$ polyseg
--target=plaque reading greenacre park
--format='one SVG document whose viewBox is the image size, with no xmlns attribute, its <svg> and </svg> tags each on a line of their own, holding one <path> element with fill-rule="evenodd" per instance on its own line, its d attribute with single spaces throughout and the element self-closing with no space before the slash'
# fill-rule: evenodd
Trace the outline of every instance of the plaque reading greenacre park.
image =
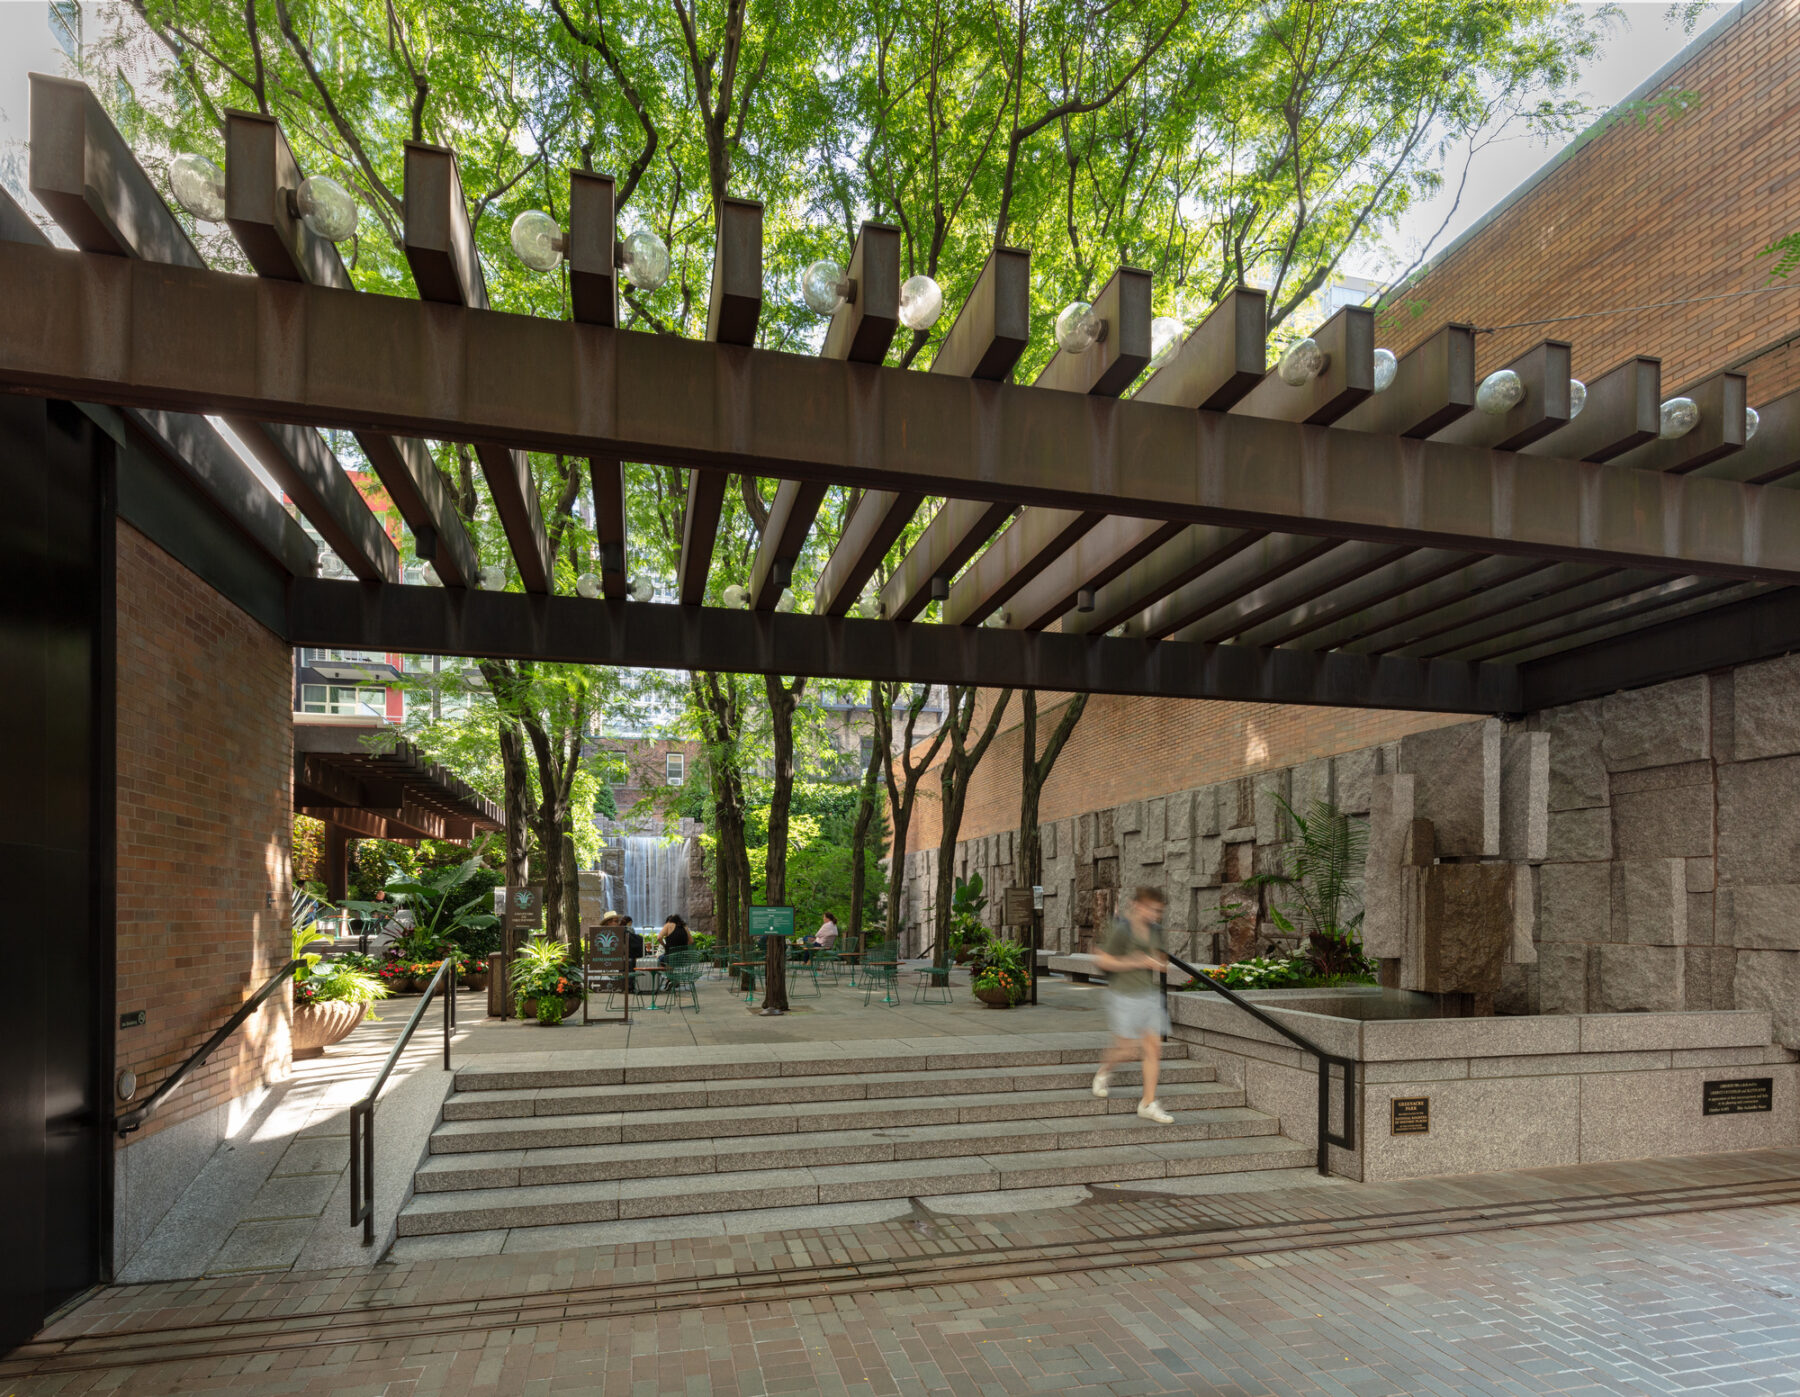
<svg viewBox="0 0 1800 1397">
<path fill-rule="evenodd" d="M 775 935 L 785 937 L 793 936 L 795 929 L 795 916 L 793 907 L 783 906 L 771 907 L 753 906 L 749 910 L 749 934 L 754 937 Z"/>
<path fill-rule="evenodd" d="M 1703 1114 L 1709 1116 L 1715 1115 L 1772 1111 L 1772 1077 L 1709 1081 L 1703 1083 Z"/>
<path fill-rule="evenodd" d="M 1396 1135 L 1430 1132 L 1430 1097 L 1416 1097 L 1411 1098 L 1393 1098 L 1391 1104 L 1391 1134 Z"/>
</svg>

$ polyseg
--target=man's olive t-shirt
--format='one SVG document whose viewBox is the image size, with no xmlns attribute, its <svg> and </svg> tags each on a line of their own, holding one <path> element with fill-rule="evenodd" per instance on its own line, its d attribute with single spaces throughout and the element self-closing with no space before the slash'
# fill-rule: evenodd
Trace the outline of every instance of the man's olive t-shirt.
<svg viewBox="0 0 1800 1397">
<path fill-rule="evenodd" d="M 1115 917 L 1100 943 L 1100 948 L 1105 954 L 1122 957 L 1134 954 L 1161 954 L 1166 952 L 1166 943 L 1161 923 L 1151 923 L 1145 935 L 1135 933 L 1130 922 L 1123 917 Z M 1142 968 L 1107 971 L 1108 987 L 1123 994 L 1139 994 L 1153 992 L 1159 988 L 1157 972 Z"/>
</svg>

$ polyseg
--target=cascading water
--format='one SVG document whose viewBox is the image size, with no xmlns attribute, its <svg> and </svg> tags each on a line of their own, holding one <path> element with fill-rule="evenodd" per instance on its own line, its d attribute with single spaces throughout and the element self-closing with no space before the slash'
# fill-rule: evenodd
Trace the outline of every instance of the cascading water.
<svg viewBox="0 0 1800 1397">
<path fill-rule="evenodd" d="M 686 839 L 665 840 L 654 836 L 632 835 L 615 839 L 623 848 L 623 878 L 609 880 L 609 906 L 630 916 L 637 928 L 657 928 L 669 914 L 686 915 L 688 851 Z"/>
</svg>

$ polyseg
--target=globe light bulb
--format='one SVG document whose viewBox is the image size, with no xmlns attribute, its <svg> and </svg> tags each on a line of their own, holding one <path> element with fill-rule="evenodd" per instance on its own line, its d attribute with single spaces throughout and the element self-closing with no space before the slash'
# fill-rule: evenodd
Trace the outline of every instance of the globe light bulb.
<svg viewBox="0 0 1800 1397">
<path fill-rule="evenodd" d="M 1585 407 L 1588 394 L 1587 385 L 1581 380 L 1572 377 L 1569 382 L 1569 420 L 1573 420 L 1578 417 Z"/>
<path fill-rule="evenodd" d="M 602 593 L 601 579 L 594 573 L 588 572 L 582 574 L 577 578 L 575 586 L 578 596 L 588 599 L 598 599 Z"/>
<path fill-rule="evenodd" d="M 424 586 L 442 587 L 442 581 L 434 565 L 426 563 L 421 571 L 421 580 Z"/>
<path fill-rule="evenodd" d="M 659 236 L 649 230 L 641 229 L 626 237 L 622 243 L 619 261 L 625 280 L 637 289 L 649 292 L 659 289 L 669 278 L 671 267 L 670 250 Z"/>
<path fill-rule="evenodd" d="M 1689 397 L 1676 397 L 1662 402 L 1660 410 L 1660 427 L 1659 436 L 1664 439 L 1677 439 L 1686 435 L 1699 423 L 1701 416 L 1700 407 Z"/>
<path fill-rule="evenodd" d="M 343 185 L 326 176 L 312 176 L 302 180 L 295 194 L 295 210 L 312 233 L 331 242 L 342 242 L 355 234 L 360 214 L 355 199 Z"/>
<path fill-rule="evenodd" d="M 775 611 L 783 613 L 790 613 L 795 610 L 796 602 L 795 594 L 791 588 L 784 588 L 777 601 Z"/>
<path fill-rule="evenodd" d="M 1011 614 L 1004 608 L 991 613 L 982 623 L 983 626 L 993 629 L 1005 628 L 1010 624 Z"/>
<path fill-rule="evenodd" d="M 561 228 L 552 217 L 540 210 L 531 209 L 521 212 L 513 221 L 510 231 L 510 244 L 517 259 L 529 269 L 539 272 L 554 271 L 563 259 L 563 236 Z"/>
<path fill-rule="evenodd" d="M 1397 375 L 1398 361 L 1397 357 L 1391 350 L 1384 348 L 1376 348 L 1373 353 L 1373 392 L 1378 393 L 1387 391 L 1393 384 Z"/>
<path fill-rule="evenodd" d="M 738 609 L 744 609 L 748 602 L 748 591 L 739 584 L 733 584 L 726 587 L 723 594 L 723 603 L 727 608 Z"/>
<path fill-rule="evenodd" d="M 1148 366 L 1153 369 L 1159 369 L 1172 358 L 1179 349 L 1185 334 L 1185 327 L 1179 319 L 1164 316 L 1154 318 L 1151 324 L 1151 340 L 1152 354 Z"/>
<path fill-rule="evenodd" d="M 628 588 L 628 596 L 631 601 L 642 603 L 648 603 L 654 597 L 654 583 L 647 577 L 641 575 L 630 580 Z"/>
<path fill-rule="evenodd" d="M 1283 354 L 1278 364 L 1277 372 L 1283 382 L 1294 387 L 1303 387 L 1313 382 L 1329 363 L 1329 357 L 1311 336 L 1298 341 Z"/>
<path fill-rule="evenodd" d="M 507 569 L 502 565 L 495 564 L 482 567 L 480 571 L 480 585 L 484 590 L 500 591 L 504 590 L 507 582 Z"/>
<path fill-rule="evenodd" d="M 915 332 L 926 331 L 933 327 L 941 315 L 944 307 L 944 297 L 940 285 L 930 276 L 921 274 L 907 278 L 900 287 L 898 317 L 902 327 Z"/>
<path fill-rule="evenodd" d="M 1745 410 L 1744 427 L 1744 441 L 1746 445 L 1753 440 L 1760 426 L 1760 415 L 1755 408 L 1747 406 Z"/>
<path fill-rule="evenodd" d="M 1490 415 L 1502 415 L 1517 406 L 1525 397 L 1525 385 L 1517 373 L 1509 369 L 1501 369 L 1487 376 L 1477 390 L 1476 405 L 1479 410 Z"/>
<path fill-rule="evenodd" d="M 1084 354 L 1105 336 L 1105 321 L 1095 313 L 1091 304 L 1077 300 L 1064 307 L 1054 322 L 1054 336 L 1057 344 L 1063 352 L 1073 355 Z"/>
<path fill-rule="evenodd" d="M 215 162 L 198 153 L 188 152 L 175 157 L 169 168 L 169 181 L 171 192 L 179 205 L 198 220 L 220 223 L 225 217 L 225 184 L 223 171 Z"/>
<path fill-rule="evenodd" d="M 831 316 L 847 302 L 849 288 L 848 280 L 842 267 L 834 261 L 823 259 L 811 263 L 803 273 L 801 280 L 802 297 L 809 309 L 822 316 Z"/>
</svg>

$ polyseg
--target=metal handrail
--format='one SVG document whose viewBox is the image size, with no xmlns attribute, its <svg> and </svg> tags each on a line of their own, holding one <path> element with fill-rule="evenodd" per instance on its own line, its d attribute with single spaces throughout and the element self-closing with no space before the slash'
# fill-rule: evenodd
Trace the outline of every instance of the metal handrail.
<svg viewBox="0 0 1800 1397">
<path fill-rule="evenodd" d="M 306 962 L 298 958 L 293 960 L 262 986 L 254 996 L 243 1004 L 204 1044 L 158 1086 L 155 1092 L 140 1105 L 114 1118 L 113 1126 L 121 1140 L 138 1129 L 184 1081 L 197 1068 L 291 976 Z"/>
<path fill-rule="evenodd" d="M 434 994 L 442 993 L 444 1004 L 443 1033 L 444 1070 L 451 1071 L 451 1034 L 455 1027 L 455 958 L 448 954 L 422 994 L 420 1001 L 368 1093 L 350 1107 L 350 1220 L 352 1225 L 363 1225 L 362 1245 L 373 1244 L 374 1191 L 374 1110 L 380 1092 L 423 1017 Z"/>
<path fill-rule="evenodd" d="M 1317 1170 L 1322 1175 L 1329 1175 L 1329 1145 L 1352 1151 L 1356 1148 L 1356 1061 L 1324 1050 L 1303 1035 L 1277 1020 L 1209 975 L 1169 954 L 1168 963 L 1188 974 L 1195 982 L 1219 994 L 1231 1003 L 1319 1060 L 1317 1108 Z M 1334 1063 L 1342 1069 L 1344 1083 L 1343 1130 L 1339 1135 L 1329 1132 L 1331 1067 Z"/>
</svg>

